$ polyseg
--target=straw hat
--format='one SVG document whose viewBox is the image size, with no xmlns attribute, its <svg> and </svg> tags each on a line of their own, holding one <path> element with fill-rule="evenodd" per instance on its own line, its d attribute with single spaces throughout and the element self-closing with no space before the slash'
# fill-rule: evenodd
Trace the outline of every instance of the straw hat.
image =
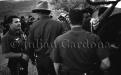
<svg viewBox="0 0 121 75">
<path fill-rule="evenodd" d="M 50 11 L 48 7 L 48 2 L 47 1 L 43 1 L 41 2 L 35 7 L 36 8 L 31 11 L 34 13 L 38 13 L 48 15 L 51 13 L 51 9 Z"/>
</svg>

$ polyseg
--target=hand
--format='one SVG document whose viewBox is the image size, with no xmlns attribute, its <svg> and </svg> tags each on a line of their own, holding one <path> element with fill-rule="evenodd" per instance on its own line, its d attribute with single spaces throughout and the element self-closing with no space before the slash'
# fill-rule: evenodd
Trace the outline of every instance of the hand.
<svg viewBox="0 0 121 75">
<path fill-rule="evenodd" d="M 111 66 L 109 58 L 108 57 L 104 59 L 103 59 L 101 63 L 100 68 L 104 70 L 109 68 Z"/>
<path fill-rule="evenodd" d="M 96 26 L 99 24 L 99 18 L 92 18 L 90 21 L 91 25 Z"/>
<path fill-rule="evenodd" d="M 115 45 L 115 44 L 111 44 L 112 49 L 113 48 L 118 49 L 120 48 Z"/>
<path fill-rule="evenodd" d="M 22 54 L 22 59 L 26 60 L 24 61 L 29 61 L 29 56 L 26 54 Z"/>
</svg>

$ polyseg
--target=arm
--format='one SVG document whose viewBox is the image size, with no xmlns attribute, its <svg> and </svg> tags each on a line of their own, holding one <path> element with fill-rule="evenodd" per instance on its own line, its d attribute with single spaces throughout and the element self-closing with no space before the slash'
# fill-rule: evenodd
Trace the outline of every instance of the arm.
<svg viewBox="0 0 121 75">
<path fill-rule="evenodd" d="M 98 56 L 101 62 L 100 64 L 100 68 L 103 70 L 107 69 L 111 66 L 110 63 L 109 54 L 108 49 L 98 49 Z"/>
<path fill-rule="evenodd" d="M 35 53 L 33 45 L 34 43 L 34 32 L 36 28 L 37 24 L 35 23 L 37 22 L 33 23 L 31 28 L 30 29 L 29 34 L 26 41 L 26 45 L 29 58 L 32 60 L 32 61 L 34 65 L 35 59 Z"/>
<path fill-rule="evenodd" d="M 109 16 L 110 16 L 115 8 L 115 7 L 119 1 L 119 0 L 116 1 L 116 2 L 112 4 L 112 6 L 105 11 L 104 14 L 103 13 L 100 17 L 100 22 L 102 22 Z"/>
<path fill-rule="evenodd" d="M 6 58 L 20 58 L 20 57 L 26 61 L 29 61 L 29 58 L 27 54 L 21 53 L 17 53 L 12 52 L 8 53 L 4 53 L 3 56 Z"/>
<path fill-rule="evenodd" d="M 106 69 L 110 68 L 111 64 L 109 57 L 105 57 L 105 58 L 101 60 L 100 68 L 102 69 Z M 111 49 L 119 49 L 119 47 L 118 47 L 113 44 L 110 45 Z"/>
<path fill-rule="evenodd" d="M 109 50 L 111 49 L 109 44 L 106 44 L 101 41 L 99 37 L 95 38 L 97 39 L 97 42 L 95 43 L 99 44 L 100 41 L 103 45 L 102 47 L 97 47 L 97 55 L 101 62 L 100 64 L 100 68 L 103 70 L 107 69 L 111 66 L 109 57 L 110 53 Z"/>
<path fill-rule="evenodd" d="M 102 59 L 100 66 L 100 68 L 104 70 L 109 68 L 111 66 L 110 63 L 109 57 L 105 57 L 107 58 Z"/>
<path fill-rule="evenodd" d="M 59 46 L 56 44 L 58 44 L 56 40 L 55 39 L 54 44 L 55 45 L 52 51 L 51 57 L 54 63 L 54 66 L 56 74 L 59 75 L 59 72 L 62 60 L 60 55 Z M 57 46 L 57 47 L 56 48 L 56 46 Z"/>
<path fill-rule="evenodd" d="M 112 13 L 115 8 L 115 7 L 119 1 L 115 1 L 117 2 L 111 4 L 113 5 L 109 8 L 107 8 L 103 14 L 97 18 L 96 18 L 90 22 L 93 24 L 90 24 L 95 26 L 94 30 L 98 31 L 101 27 L 102 29 L 103 24 L 105 23 L 108 18 Z M 97 13 L 98 12 L 94 13 L 97 14 Z M 93 30 L 93 27 L 92 28 Z"/>
<path fill-rule="evenodd" d="M 20 57 L 22 56 L 22 53 L 15 53 L 11 51 L 11 47 L 9 38 L 5 37 L 3 37 L 2 40 L 1 45 L 2 43 L 2 53 L 5 58 L 14 58 L 17 57 L 15 58 Z"/>
<path fill-rule="evenodd" d="M 60 75 L 59 74 L 60 63 L 54 63 L 54 67 L 55 69 L 56 75 Z"/>
<path fill-rule="evenodd" d="M 17 53 L 12 52 L 8 53 L 3 53 L 3 56 L 6 58 L 13 58 L 22 57 L 22 53 Z"/>
</svg>

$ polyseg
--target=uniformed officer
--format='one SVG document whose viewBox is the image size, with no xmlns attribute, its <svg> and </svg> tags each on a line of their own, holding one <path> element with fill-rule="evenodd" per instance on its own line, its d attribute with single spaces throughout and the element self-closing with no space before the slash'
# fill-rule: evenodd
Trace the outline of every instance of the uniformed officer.
<svg viewBox="0 0 121 75">
<path fill-rule="evenodd" d="M 10 27 L 8 32 L 6 33 L 2 39 L 2 52 L 5 57 L 9 59 L 8 64 L 9 69 L 10 67 L 11 75 L 28 75 L 28 56 L 26 50 L 25 52 L 25 47 L 24 43 L 25 41 L 25 37 L 22 31 L 21 30 L 21 25 L 19 17 L 15 16 L 10 16 L 6 21 L 6 22 L 9 26 Z"/>
<path fill-rule="evenodd" d="M 30 56 L 33 61 L 35 61 L 38 72 L 39 75 L 55 75 L 55 72 L 52 60 L 50 59 L 50 55 L 52 50 L 52 46 L 54 41 L 56 37 L 63 33 L 64 31 L 62 24 L 60 22 L 56 21 L 51 18 L 50 17 L 51 10 L 48 9 L 48 2 L 46 1 L 44 1 L 39 4 L 37 6 L 32 12 L 35 13 L 37 13 L 38 17 L 39 15 L 39 20 L 34 23 L 33 22 L 33 27 L 31 27 L 30 32 L 30 34 L 28 38 L 29 42 L 29 48 Z"/>
</svg>

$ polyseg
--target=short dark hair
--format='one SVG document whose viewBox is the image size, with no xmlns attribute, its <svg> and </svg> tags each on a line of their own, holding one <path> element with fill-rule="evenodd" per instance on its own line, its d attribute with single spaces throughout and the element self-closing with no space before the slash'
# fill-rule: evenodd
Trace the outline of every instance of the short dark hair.
<svg viewBox="0 0 121 75">
<path fill-rule="evenodd" d="M 8 24 L 12 23 L 14 17 L 15 18 L 20 18 L 17 16 L 10 16 L 6 19 L 5 23 Z"/>
<path fill-rule="evenodd" d="M 85 9 L 79 10 L 81 9 L 71 9 L 69 12 L 69 17 L 71 24 L 75 25 L 78 24 L 82 24 L 83 23 L 84 13 L 88 13 L 87 12 Z"/>
</svg>

